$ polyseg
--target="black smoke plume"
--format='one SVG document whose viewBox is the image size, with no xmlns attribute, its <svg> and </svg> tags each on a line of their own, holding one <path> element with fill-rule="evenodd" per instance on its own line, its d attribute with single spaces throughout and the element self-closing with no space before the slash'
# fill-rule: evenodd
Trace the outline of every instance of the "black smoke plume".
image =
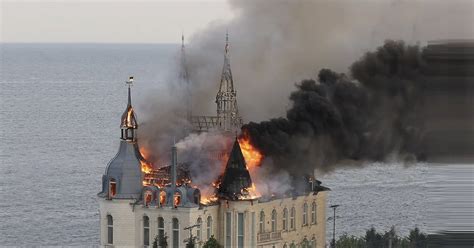
<svg viewBox="0 0 474 248">
<path fill-rule="evenodd" d="M 352 79 L 345 75 L 326 69 L 320 69 L 317 80 L 308 79 L 296 84 L 297 90 L 290 94 L 291 107 L 287 110 L 286 118 L 278 118 L 260 122 L 250 122 L 242 127 L 244 133 L 249 135 L 253 144 L 267 157 L 271 159 L 275 167 L 293 172 L 292 174 L 311 173 L 314 168 L 323 171 L 331 170 L 334 164 L 344 159 L 357 160 L 385 160 L 391 154 L 411 154 L 407 157 L 418 156 L 415 143 L 421 124 L 416 118 L 416 108 L 420 103 L 418 96 L 422 83 L 422 66 L 421 49 L 417 46 L 407 46 L 401 41 L 387 41 L 374 52 L 368 52 L 350 67 Z"/>
</svg>

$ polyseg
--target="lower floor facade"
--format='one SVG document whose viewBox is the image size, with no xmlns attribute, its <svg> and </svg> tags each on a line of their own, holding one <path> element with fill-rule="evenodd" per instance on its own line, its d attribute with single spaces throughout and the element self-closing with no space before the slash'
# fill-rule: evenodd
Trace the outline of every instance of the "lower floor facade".
<svg viewBox="0 0 474 248">
<path fill-rule="evenodd" d="M 266 200 L 258 199 L 233 201 L 221 200 L 212 205 L 205 205 L 197 207 L 178 207 L 148 206 L 132 200 L 99 198 L 100 208 L 100 245 L 104 247 L 151 247 L 155 238 L 166 236 L 168 247 L 175 248 L 184 247 L 192 234 L 199 248 L 213 235 L 223 247 L 258 247 L 267 248 L 313 247 L 321 248 L 325 247 L 326 192 L 310 193 L 305 195 L 285 198 Z"/>
</svg>

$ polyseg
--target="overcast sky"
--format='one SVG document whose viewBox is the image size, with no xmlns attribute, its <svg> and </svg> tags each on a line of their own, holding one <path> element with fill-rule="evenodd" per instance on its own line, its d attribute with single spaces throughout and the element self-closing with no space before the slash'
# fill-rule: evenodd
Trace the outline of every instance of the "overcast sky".
<svg viewBox="0 0 474 248">
<path fill-rule="evenodd" d="M 1 42 L 116 42 L 120 43 L 133 42 L 156 43 L 175 43 L 180 41 L 181 32 L 189 35 L 205 27 L 214 21 L 231 20 L 232 14 L 228 4 L 225 0 L 150 0 L 146 1 L 78 0 L 37 1 L 7 0 L 1 0 Z"/>
</svg>

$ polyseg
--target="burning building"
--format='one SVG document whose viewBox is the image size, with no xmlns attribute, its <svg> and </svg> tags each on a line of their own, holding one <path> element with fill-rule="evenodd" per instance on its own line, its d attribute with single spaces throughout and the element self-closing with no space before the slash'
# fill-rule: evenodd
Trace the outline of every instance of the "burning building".
<svg viewBox="0 0 474 248">
<path fill-rule="evenodd" d="M 147 160 L 140 151 L 137 140 L 138 122 L 132 106 L 131 93 L 132 77 L 128 82 L 128 104 L 121 121 L 121 135 L 118 153 L 109 163 L 102 178 L 102 191 L 98 194 L 100 209 L 100 246 L 151 246 L 154 239 L 163 240 L 167 237 L 168 247 L 183 247 L 189 238 L 193 238 L 199 247 L 213 236 L 225 247 L 325 247 L 326 199 L 327 188 L 311 176 L 305 179 L 305 187 L 298 191 L 293 190 L 278 194 L 261 194 L 252 179 L 256 174 L 251 172 L 262 163 L 263 155 L 253 147 L 245 135 L 235 138 L 224 155 L 215 158 L 221 163 L 222 175 L 206 183 L 215 190 L 210 194 L 204 194 L 200 186 L 193 184 L 187 162 L 179 162 L 177 146 L 171 148 L 170 165 L 159 167 Z M 228 137 L 230 132 L 241 126 L 243 120 L 238 114 L 236 96 L 228 57 L 229 47 L 227 38 L 223 71 L 219 91 L 216 98 L 217 108 L 217 117 L 200 117 L 188 115 L 193 120 L 194 131 L 203 132 L 218 129 Z"/>
</svg>

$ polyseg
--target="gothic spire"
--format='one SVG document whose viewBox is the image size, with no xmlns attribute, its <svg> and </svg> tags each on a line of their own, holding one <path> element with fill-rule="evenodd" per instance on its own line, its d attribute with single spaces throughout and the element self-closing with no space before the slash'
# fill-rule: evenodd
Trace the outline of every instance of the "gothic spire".
<svg viewBox="0 0 474 248">
<path fill-rule="evenodd" d="M 219 129 L 226 131 L 231 131 L 240 129 L 242 124 L 242 120 L 238 112 L 236 93 L 234 87 L 232 74 L 230 65 L 229 54 L 229 37 L 227 32 L 226 35 L 226 39 L 224 59 L 224 62 L 219 89 L 216 98 L 218 122 Z"/>
</svg>

